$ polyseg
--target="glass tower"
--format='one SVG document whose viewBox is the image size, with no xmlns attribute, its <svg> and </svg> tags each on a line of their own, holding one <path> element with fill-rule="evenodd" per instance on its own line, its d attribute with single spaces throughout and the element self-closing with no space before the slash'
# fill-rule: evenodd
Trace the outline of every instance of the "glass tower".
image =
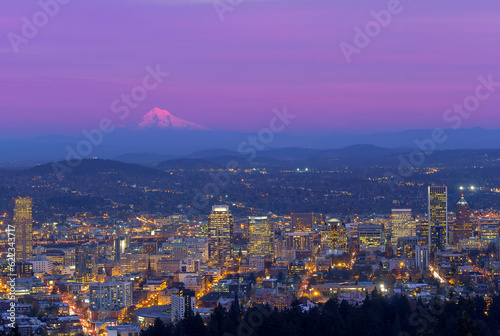
<svg viewBox="0 0 500 336">
<path fill-rule="evenodd" d="M 32 216 L 32 199 L 28 197 L 24 198 L 20 197 L 15 200 L 14 216 L 15 236 L 16 243 L 15 247 L 16 255 L 16 261 L 19 262 L 24 261 L 32 257 L 33 251 Z"/>
<path fill-rule="evenodd" d="M 233 247 L 233 243 L 232 239 L 233 235 L 233 217 L 227 206 L 213 206 L 212 211 L 208 218 L 209 234 L 209 261 L 217 265 L 222 265 L 231 259 Z"/>
<path fill-rule="evenodd" d="M 250 257 L 264 257 L 264 258 L 273 256 L 273 247 L 274 233 L 270 222 L 267 217 L 249 217 L 249 246 L 248 248 Z"/>
<path fill-rule="evenodd" d="M 449 231 L 447 217 L 447 186 L 428 186 L 428 208 L 429 230 L 429 249 L 432 255 L 435 251 L 444 249 L 449 243 Z"/>
</svg>

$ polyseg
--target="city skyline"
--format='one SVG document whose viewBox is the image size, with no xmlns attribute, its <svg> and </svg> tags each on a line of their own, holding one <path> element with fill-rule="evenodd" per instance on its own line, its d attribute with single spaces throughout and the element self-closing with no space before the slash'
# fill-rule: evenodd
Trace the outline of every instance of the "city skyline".
<svg viewBox="0 0 500 336">
<path fill-rule="evenodd" d="M 335 336 L 500 335 L 500 114 L 500 64 L 498 0 L 476 2 L 419 0 L 343 1 L 321 0 L 38 0 L 2 2 L 0 10 L 0 335 L 105 336 L 129 335 L 156 336 L 298 335 Z"/>
</svg>

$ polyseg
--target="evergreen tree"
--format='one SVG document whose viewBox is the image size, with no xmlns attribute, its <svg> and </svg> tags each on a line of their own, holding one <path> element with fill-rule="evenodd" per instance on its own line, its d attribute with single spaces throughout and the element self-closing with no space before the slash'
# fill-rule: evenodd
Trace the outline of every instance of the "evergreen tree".
<svg viewBox="0 0 500 336">
<path fill-rule="evenodd" d="M 237 335 L 237 329 L 240 322 L 242 318 L 242 314 L 241 314 L 239 301 L 237 293 L 235 293 L 235 298 L 230 307 L 227 318 L 226 318 L 224 326 L 224 331 L 227 332 L 232 335 Z"/>
<path fill-rule="evenodd" d="M 219 304 L 213 311 L 208 324 L 208 331 L 210 336 L 223 336 L 224 332 L 224 322 L 227 318 L 227 313 L 225 309 Z"/>
<path fill-rule="evenodd" d="M 167 330 L 167 328 L 161 319 L 157 318 L 156 318 L 153 326 L 141 332 L 141 336 L 165 336 L 170 335 Z"/>
</svg>

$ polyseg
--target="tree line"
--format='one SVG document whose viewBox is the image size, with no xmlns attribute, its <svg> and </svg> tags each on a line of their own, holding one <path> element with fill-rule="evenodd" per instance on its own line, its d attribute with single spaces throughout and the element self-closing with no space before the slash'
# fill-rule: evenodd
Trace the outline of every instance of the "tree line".
<svg viewBox="0 0 500 336">
<path fill-rule="evenodd" d="M 200 315 L 188 311 L 185 318 L 175 325 L 170 324 L 166 325 L 158 319 L 154 325 L 142 331 L 141 336 L 312 336 L 415 336 L 422 335 L 449 336 L 500 335 L 500 295 L 493 296 L 488 303 L 483 297 L 436 299 L 428 303 L 410 300 L 405 295 L 397 295 L 387 298 L 374 291 L 371 295 L 368 295 L 362 304 L 353 306 L 346 301 L 338 302 L 335 298 L 306 310 L 297 300 L 287 309 L 280 312 L 266 305 L 243 310 L 236 297 L 228 311 L 219 305 L 215 308 L 208 320 L 204 322 Z"/>
</svg>

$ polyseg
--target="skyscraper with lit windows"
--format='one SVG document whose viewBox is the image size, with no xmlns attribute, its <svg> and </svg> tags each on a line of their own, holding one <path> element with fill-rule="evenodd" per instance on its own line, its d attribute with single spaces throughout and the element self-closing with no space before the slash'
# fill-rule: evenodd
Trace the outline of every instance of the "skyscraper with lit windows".
<svg viewBox="0 0 500 336">
<path fill-rule="evenodd" d="M 449 243 L 449 232 L 447 216 L 447 186 L 428 186 L 428 209 L 429 231 L 429 250 L 432 256 L 436 251 L 444 249 Z"/>
<path fill-rule="evenodd" d="M 303 232 L 312 233 L 313 229 L 314 220 L 314 216 L 313 213 L 292 213 L 291 216 L 292 232 Z"/>
<path fill-rule="evenodd" d="M 416 236 L 416 223 L 412 221 L 412 214 L 411 209 L 392 209 L 391 224 L 391 243 L 393 247 L 396 247 L 397 245 L 398 238 Z"/>
<path fill-rule="evenodd" d="M 470 209 L 468 204 L 462 194 L 461 198 L 456 205 L 456 219 L 453 231 L 454 240 L 454 244 L 459 244 L 460 239 L 464 239 L 472 237 L 472 224 L 470 218 Z"/>
<path fill-rule="evenodd" d="M 217 205 L 212 207 L 212 211 L 208 218 L 209 234 L 209 261 L 217 265 L 222 265 L 231 259 L 233 247 L 233 217 L 229 210 L 228 206 Z"/>
<path fill-rule="evenodd" d="M 274 232 L 272 227 L 272 223 L 269 221 L 268 217 L 264 216 L 265 217 L 250 217 L 248 222 L 249 244 L 248 249 L 250 257 L 262 257 L 264 258 L 273 256 L 274 248 L 273 250 L 274 240 Z"/>
<path fill-rule="evenodd" d="M 97 272 L 98 246 L 97 242 L 87 242 L 86 244 L 80 245 L 76 247 L 75 256 L 75 276 L 77 281 L 84 282 L 92 282 Z"/>
<path fill-rule="evenodd" d="M 334 218 L 327 221 L 327 233 L 330 240 L 332 249 L 334 250 L 336 254 L 348 253 L 348 240 L 347 231 L 344 223 L 337 219 Z"/>
<path fill-rule="evenodd" d="M 14 218 L 15 243 L 16 261 L 18 262 L 22 262 L 32 257 L 33 251 L 32 211 L 32 199 L 28 197 L 23 198 L 19 197 L 15 199 Z"/>
</svg>

